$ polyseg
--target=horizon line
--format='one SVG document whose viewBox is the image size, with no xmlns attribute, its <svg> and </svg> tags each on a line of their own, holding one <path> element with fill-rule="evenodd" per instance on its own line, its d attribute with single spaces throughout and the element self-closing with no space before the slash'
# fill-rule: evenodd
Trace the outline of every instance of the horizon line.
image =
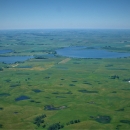
<svg viewBox="0 0 130 130">
<path fill-rule="evenodd" d="M 0 29 L 0 31 L 9 30 L 130 30 L 130 28 L 21 28 L 15 29 L 16 28 L 12 29 Z"/>
</svg>

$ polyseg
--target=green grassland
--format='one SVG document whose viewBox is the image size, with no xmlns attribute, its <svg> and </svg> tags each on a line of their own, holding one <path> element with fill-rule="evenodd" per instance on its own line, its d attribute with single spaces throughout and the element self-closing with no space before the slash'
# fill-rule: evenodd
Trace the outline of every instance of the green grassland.
<svg viewBox="0 0 130 130">
<path fill-rule="evenodd" d="M 130 83 L 128 82 L 130 79 L 130 57 L 126 58 L 104 59 L 85 59 L 69 58 L 56 55 L 53 57 L 46 57 L 46 54 L 55 54 L 55 50 L 62 47 L 73 46 L 84 46 L 91 47 L 98 46 L 103 47 L 108 50 L 107 46 L 111 46 L 111 51 L 125 52 L 129 52 L 130 48 L 130 38 L 129 36 L 130 32 L 111 32 L 107 31 L 98 33 L 91 30 L 87 32 L 84 30 L 78 32 L 74 30 L 72 31 L 60 30 L 60 32 L 52 30 L 44 32 L 40 31 L 27 31 L 26 33 L 17 31 L 13 31 L 13 33 L 0 32 L 1 41 L 0 42 L 1 49 L 13 49 L 12 53 L 1 54 L 1 56 L 24 55 L 32 55 L 37 56 L 41 55 L 46 58 L 40 59 L 35 58 L 22 62 L 11 64 L 0 63 L 0 129 L 46 129 L 50 130 L 61 129 L 65 130 L 68 129 L 77 129 L 95 130 L 99 129 L 112 130 L 130 130 Z M 24 100 L 19 100 L 22 95 Z"/>
</svg>

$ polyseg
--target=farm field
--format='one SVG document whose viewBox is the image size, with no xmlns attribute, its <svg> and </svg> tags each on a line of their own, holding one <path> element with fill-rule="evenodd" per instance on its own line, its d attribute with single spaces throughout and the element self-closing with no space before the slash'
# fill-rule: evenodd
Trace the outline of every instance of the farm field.
<svg viewBox="0 0 130 130">
<path fill-rule="evenodd" d="M 23 56 L 32 56 L 29 59 L 8 64 L 9 63 L 0 62 L 0 129 L 46 129 L 50 130 L 61 129 L 77 129 L 98 130 L 96 129 L 113 130 L 129 130 L 130 128 L 130 57 L 106 58 L 78 58 L 66 57 L 58 55 L 55 50 L 66 47 L 75 46 L 82 46 L 91 48 L 94 47 L 99 47 L 105 50 L 119 52 L 125 52 L 130 53 L 130 30 L 12 30 L 0 31 L 0 50 L 12 50 L 7 53 L 0 53 L 0 57 Z"/>
</svg>

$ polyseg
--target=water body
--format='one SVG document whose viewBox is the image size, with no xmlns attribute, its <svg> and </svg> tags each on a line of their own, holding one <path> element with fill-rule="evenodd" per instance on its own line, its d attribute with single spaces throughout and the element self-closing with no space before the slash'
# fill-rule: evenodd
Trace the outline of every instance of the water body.
<svg viewBox="0 0 130 130">
<path fill-rule="evenodd" d="M 35 91 L 33 92 L 38 93 L 42 91 L 38 89 L 34 89 L 31 91 Z"/>
<path fill-rule="evenodd" d="M 32 56 L 8 56 L 6 57 L 0 57 L 0 62 L 3 62 L 7 64 L 12 64 L 18 62 L 22 62 L 30 59 L 34 57 Z"/>
<path fill-rule="evenodd" d="M 111 52 L 106 50 L 103 50 L 99 48 L 95 48 L 91 49 L 90 48 L 75 46 L 77 47 L 69 47 L 63 48 L 56 50 L 57 54 L 63 56 L 75 58 L 114 58 L 125 57 L 129 57 L 130 55 L 130 53 Z"/>
<path fill-rule="evenodd" d="M 25 100 L 30 99 L 30 97 L 22 95 L 23 96 L 19 96 L 19 97 L 14 100 L 16 101 Z"/>
<path fill-rule="evenodd" d="M 4 54 L 9 53 L 14 51 L 7 49 L 9 50 L 0 50 L 0 54 Z"/>
</svg>

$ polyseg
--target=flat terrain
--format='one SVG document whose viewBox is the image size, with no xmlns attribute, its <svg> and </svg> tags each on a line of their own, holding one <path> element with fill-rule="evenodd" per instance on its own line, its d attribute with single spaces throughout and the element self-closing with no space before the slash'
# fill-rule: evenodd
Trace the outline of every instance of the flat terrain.
<svg viewBox="0 0 130 130">
<path fill-rule="evenodd" d="M 0 31 L 0 50 L 9 49 L 13 50 L 12 52 L 4 54 L 0 54 L 0 56 L 22 56 L 26 55 L 30 56 L 34 55 L 34 58 L 23 62 L 18 62 L 11 64 L 0 63 L 0 129 L 43 129 L 54 130 L 59 128 L 62 129 L 75 129 L 98 130 L 96 129 L 105 130 L 130 130 L 130 83 L 127 81 L 130 81 L 130 57 L 117 58 L 113 59 L 83 59 L 63 57 L 56 54 L 55 50 L 59 48 L 71 46 L 102 47 L 104 49 L 120 52 L 130 52 L 130 30 L 116 30 L 112 31 L 108 30 L 85 30 L 32 30 L 20 31 L 16 30 L 14 31 Z"/>
</svg>

